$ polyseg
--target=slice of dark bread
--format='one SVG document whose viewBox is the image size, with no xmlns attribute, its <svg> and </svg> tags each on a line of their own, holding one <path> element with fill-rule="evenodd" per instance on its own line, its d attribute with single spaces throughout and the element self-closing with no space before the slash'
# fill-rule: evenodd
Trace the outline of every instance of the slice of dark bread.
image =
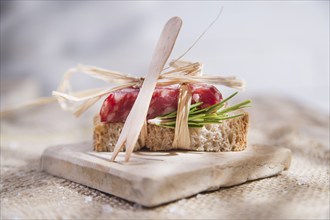
<svg viewBox="0 0 330 220">
<path fill-rule="evenodd" d="M 189 128 L 190 132 L 191 140 L 190 150 L 197 151 L 211 151 L 215 152 L 224 151 L 240 151 L 245 149 L 247 144 L 247 136 L 249 120 L 249 115 L 244 111 L 244 115 L 236 118 L 226 120 L 219 124 L 212 124 L 206 125 L 202 128 Z M 94 150 L 101 152 L 109 152 L 113 151 L 121 131 L 123 127 L 124 123 L 104 123 L 100 122 L 100 118 L 98 114 L 94 118 L 94 133 L 93 137 L 94 143 Z M 142 146 L 140 137 L 133 151 L 139 150 L 144 147 L 151 151 L 165 151 L 175 149 L 181 149 L 179 148 L 173 148 L 172 145 L 174 137 L 174 129 L 157 126 L 149 123 L 147 127 L 148 133 L 146 140 L 146 146 Z"/>
</svg>

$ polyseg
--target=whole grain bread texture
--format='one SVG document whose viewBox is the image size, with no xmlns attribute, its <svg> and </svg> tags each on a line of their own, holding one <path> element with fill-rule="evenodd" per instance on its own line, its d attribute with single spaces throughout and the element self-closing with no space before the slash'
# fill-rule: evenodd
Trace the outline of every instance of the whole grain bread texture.
<svg viewBox="0 0 330 220">
<path fill-rule="evenodd" d="M 219 124 L 208 124 L 201 128 L 189 128 L 191 141 L 190 148 L 184 150 L 217 152 L 222 151 L 240 151 L 245 149 L 247 144 L 247 136 L 249 121 L 249 115 L 245 111 L 242 116 L 226 120 Z M 102 123 L 98 114 L 94 118 L 94 126 L 93 141 L 94 151 L 103 152 L 112 152 L 114 149 L 124 124 L 120 122 L 116 123 Z M 141 138 L 139 138 L 133 151 L 137 151 L 143 148 L 152 151 L 157 151 L 180 150 L 180 148 L 174 148 L 172 145 L 174 137 L 174 129 L 172 128 L 161 127 L 153 124 L 147 124 L 147 135 L 144 147 L 142 144 Z"/>
</svg>

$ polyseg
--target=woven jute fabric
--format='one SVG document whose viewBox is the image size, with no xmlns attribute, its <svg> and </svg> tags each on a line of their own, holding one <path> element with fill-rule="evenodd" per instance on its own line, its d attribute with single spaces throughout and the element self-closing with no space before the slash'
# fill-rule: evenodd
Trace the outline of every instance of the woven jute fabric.
<svg viewBox="0 0 330 220">
<path fill-rule="evenodd" d="M 249 144 L 266 144 L 272 146 L 286 147 L 292 150 L 293 157 L 290 169 L 277 176 L 263 179 L 227 188 L 222 188 L 216 191 L 200 194 L 154 208 L 145 208 L 141 206 L 64 179 L 52 176 L 40 170 L 39 161 L 42 151 L 49 145 L 74 142 L 91 139 L 91 121 L 91 114 L 77 120 L 70 115 L 62 112 L 54 105 L 17 112 L 1 120 L 1 219 L 93 219 L 97 218 L 110 219 L 328 219 L 330 202 L 329 167 L 330 158 L 329 145 L 329 115 L 302 106 L 291 100 L 276 98 L 254 97 L 253 102 L 253 107 L 250 111 L 251 117 L 251 124 L 249 134 Z"/>
</svg>

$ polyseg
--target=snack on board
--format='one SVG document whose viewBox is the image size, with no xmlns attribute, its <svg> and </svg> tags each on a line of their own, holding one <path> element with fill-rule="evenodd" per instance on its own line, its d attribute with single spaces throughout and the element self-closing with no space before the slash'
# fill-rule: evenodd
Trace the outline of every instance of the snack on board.
<svg viewBox="0 0 330 220">
<path fill-rule="evenodd" d="M 146 139 L 144 145 L 140 137 L 133 150 L 139 150 L 144 147 L 149 150 L 154 151 L 163 151 L 175 149 L 179 149 L 201 151 L 237 151 L 245 149 L 247 142 L 248 121 L 249 121 L 248 113 L 241 111 L 240 114 L 230 115 L 227 113 L 245 107 L 250 101 L 242 102 L 232 109 L 224 107 L 227 100 L 222 100 L 222 95 L 216 87 L 204 84 L 188 84 L 192 94 L 190 121 L 188 118 L 188 122 L 190 137 L 190 145 L 186 148 L 173 146 L 175 121 L 176 116 L 179 91 L 179 85 L 160 87 L 156 87 L 152 97 L 147 116 L 148 122 Z M 105 100 L 99 114 L 94 117 L 94 133 L 93 138 L 95 151 L 113 151 L 116 144 L 125 121 L 139 91 L 138 87 L 114 91 Z M 212 114 L 214 115 L 217 110 L 219 114 L 212 118 Z M 206 113 L 208 109 L 210 113 Z"/>
<path fill-rule="evenodd" d="M 250 99 L 229 107 L 226 102 L 238 93 L 235 93 L 222 101 L 222 94 L 212 84 L 227 86 L 231 88 L 244 89 L 243 81 L 234 77 L 208 76 L 202 74 L 202 64 L 198 62 L 189 62 L 181 60 L 182 56 L 169 63 L 168 67 L 164 68 L 173 48 L 183 21 L 178 17 L 173 17 L 166 24 L 157 45 L 145 78 L 132 76 L 115 71 L 106 70 L 100 68 L 80 65 L 67 71 L 57 90 L 53 92 L 64 110 L 74 110 L 77 117 L 104 96 L 108 96 L 104 102 L 100 112 L 100 116 L 94 118 L 94 151 L 113 151 L 111 160 L 113 161 L 121 150 L 125 149 L 125 160 L 128 161 L 133 150 L 137 150 L 143 147 L 155 151 L 177 149 L 207 151 L 224 151 L 243 150 L 246 146 L 246 141 L 248 122 L 248 114 L 244 112 L 235 112 L 249 105 Z M 72 92 L 69 80 L 72 75 L 79 72 L 84 73 L 92 77 L 97 78 L 109 83 L 118 83 L 118 87 L 89 90 L 77 93 Z M 84 102 L 76 107 L 76 102 Z"/>
</svg>

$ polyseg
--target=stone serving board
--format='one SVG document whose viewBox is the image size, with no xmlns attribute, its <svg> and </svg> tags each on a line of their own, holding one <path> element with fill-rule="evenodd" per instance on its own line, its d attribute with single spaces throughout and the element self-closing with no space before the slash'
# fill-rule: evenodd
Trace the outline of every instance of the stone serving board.
<svg viewBox="0 0 330 220">
<path fill-rule="evenodd" d="M 267 146 L 249 146 L 246 150 L 239 152 L 194 152 L 188 151 L 152 152 L 142 151 L 133 153 L 129 162 L 124 162 L 124 152 L 119 153 L 115 162 L 110 162 L 111 152 L 93 152 L 91 142 L 85 142 L 83 143 L 48 147 L 44 152 L 41 158 L 41 169 L 49 173 L 70 180 L 148 207 L 156 206 L 165 203 L 188 197 L 201 192 L 214 190 L 224 187 L 236 185 L 252 180 L 273 176 L 289 168 L 291 160 L 291 150 L 284 148 L 273 147 Z"/>
</svg>

